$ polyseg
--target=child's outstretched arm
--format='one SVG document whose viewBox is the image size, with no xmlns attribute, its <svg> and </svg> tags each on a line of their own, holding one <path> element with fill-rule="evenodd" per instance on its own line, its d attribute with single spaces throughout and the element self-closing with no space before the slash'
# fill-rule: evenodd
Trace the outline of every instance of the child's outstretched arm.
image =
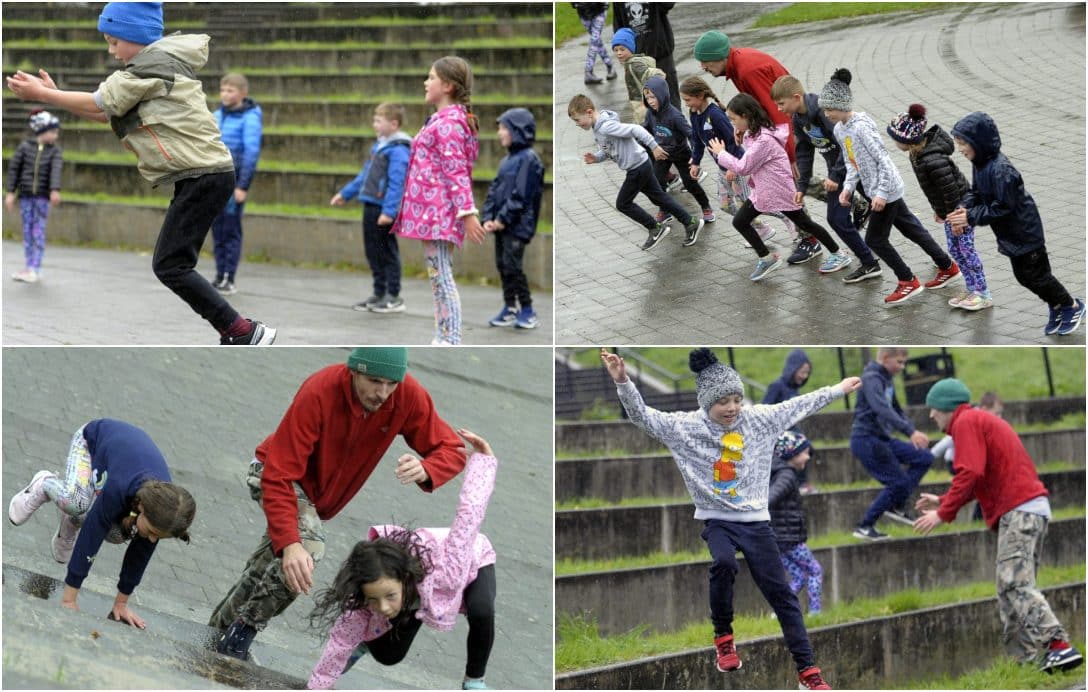
<svg viewBox="0 0 1088 692">
<path fill-rule="evenodd" d="M 617 387 L 617 393 L 630 421 L 649 435 L 661 441 L 671 438 L 679 422 L 690 414 L 672 412 L 668 413 L 646 406 L 634 383 L 628 379 L 623 358 L 602 348 L 600 354 L 603 361 Z"/>
<path fill-rule="evenodd" d="M 494 486 L 497 469 L 497 461 L 487 441 L 469 430 L 462 428 L 456 432 L 471 446 L 471 454 L 465 468 L 463 481 L 456 513 L 443 547 L 443 559 L 435 559 L 432 577 L 437 585 L 442 584 L 457 587 L 464 584 L 473 563 L 474 549 Z"/>
<path fill-rule="evenodd" d="M 60 107 L 77 116 L 101 122 L 108 122 L 109 118 L 96 102 L 92 93 L 88 92 L 60 91 L 49 75 L 44 69 L 39 71 L 39 76 L 34 76 L 20 70 L 6 79 L 8 86 L 19 99 L 30 101 L 37 101 Z"/>
<path fill-rule="evenodd" d="M 783 430 L 787 429 L 826 406 L 836 399 L 859 389 L 862 383 L 859 377 L 848 377 L 836 385 L 825 386 L 813 392 L 798 396 L 775 405 L 769 406 Z"/>
</svg>

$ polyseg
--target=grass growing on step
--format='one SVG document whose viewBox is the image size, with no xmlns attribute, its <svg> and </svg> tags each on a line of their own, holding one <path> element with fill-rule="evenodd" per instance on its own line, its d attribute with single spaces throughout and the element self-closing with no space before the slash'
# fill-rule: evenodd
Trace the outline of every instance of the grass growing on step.
<svg viewBox="0 0 1088 692">
<path fill-rule="evenodd" d="M 792 4 L 782 9 L 762 15 L 753 23 L 752 28 L 761 28 L 879 14 L 902 12 L 916 13 L 920 11 L 946 9 L 955 3 L 901 2 L 808 2 Z"/>
<path fill-rule="evenodd" d="M 300 94 L 287 97 L 254 94 L 253 98 L 260 104 L 299 103 L 359 103 L 376 105 L 383 102 L 418 103 L 422 104 L 422 100 L 417 93 L 408 94 L 396 93 L 379 94 L 358 92 L 338 92 L 323 94 Z M 471 99 L 474 105 L 505 104 L 516 104 L 523 107 L 532 105 L 551 106 L 553 102 L 551 94 L 537 95 L 515 95 L 496 92 L 474 93 Z"/>
<path fill-rule="evenodd" d="M 1021 664 L 1005 656 L 999 658 L 989 666 L 958 676 L 943 675 L 939 677 L 914 681 L 904 685 L 904 689 L 920 689 L 943 690 L 955 689 L 976 690 L 988 690 L 1011 689 L 1019 690 L 1036 689 L 1083 689 L 1085 678 L 1084 666 L 1071 670 L 1052 674 L 1042 673 L 1034 666 Z M 1086 651 L 1084 640 L 1070 642 L 1082 652 Z"/>
<path fill-rule="evenodd" d="M 329 72 L 323 69 L 294 65 L 272 68 L 254 65 L 237 65 L 229 67 L 229 71 L 241 71 L 248 77 L 256 75 L 265 77 L 286 76 L 305 76 L 324 77 L 329 76 Z M 341 67 L 336 71 L 336 76 L 418 76 L 420 87 L 420 101 L 422 101 L 422 81 L 426 78 L 428 66 L 423 65 L 419 68 L 397 68 L 393 69 L 356 66 Z M 541 75 L 552 75 L 552 66 L 536 66 L 501 68 L 473 67 L 474 80 L 486 79 L 491 77 Z"/>
<path fill-rule="evenodd" d="M 713 627 L 708 619 L 690 624 L 681 630 L 665 633 L 652 633 L 644 626 L 620 635 L 601 637 L 595 621 L 559 612 L 557 619 L 557 639 L 555 653 L 556 672 L 566 672 L 664 654 L 711 647 Z M 925 608 L 995 597 L 992 581 L 986 581 L 925 591 L 911 590 L 892 593 L 880 598 L 864 598 L 826 607 L 821 615 L 805 617 L 807 628 L 848 623 Z M 781 631 L 778 621 L 770 617 L 736 616 L 734 623 L 734 633 L 738 642 L 767 635 L 780 635 Z M 1081 564 L 1067 567 L 1042 567 L 1036 582 L 1042 588 L 1055 585 L 1082 582 L 1085 577 L 1085 566 Z"/>
<path fill-rule="evenodd" d="M 397 43 L 393 45 L 378 41 L 347 41 L 337 42 L 311 41 L 276 41 L 264 44 L 240 44 L 236 50 L 255 51 L 294 51 L 298 50 L 319 51 L 339 50 L 344 51 L 360 50 L 403 51 L 414 51 L 444 48 L 471 50 L 476 49 L 509 48 L 551 48 L 551 36 L 517 36 L 515 37 L 478 37 L 456 39 L 447 43 L 437 44 L 422 41 Z"/>
</svg>

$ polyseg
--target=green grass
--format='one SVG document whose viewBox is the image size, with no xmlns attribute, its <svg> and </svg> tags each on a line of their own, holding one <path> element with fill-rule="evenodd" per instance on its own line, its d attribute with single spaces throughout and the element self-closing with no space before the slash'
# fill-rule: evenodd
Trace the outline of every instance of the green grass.
<svg viewBox="0 0 1088 692">
<path fill-rule="evenodd" d="M 762 15 L 752 24 L 752 28 L 764 28 L 834 19 L 901 12 L 937 11 L 947 9 L 951 3 L 909 2 L 805 2 L 792 4 L 779 10 Z"/>
<path fill-rule="evenodd" d="M 644 626 L 612 637 L 601 637 L 595 622 L 561 613 L 558 617 L 555 667 L 557 672 L 566 672 L 653 656 L 710 647 L 712 628 L 709 620 L 693 623 L 679 631 L 664 633 L 650 633 Z M 910 590 L 892 593 L 879 598 L 865 598 L 826 607 L 820 615 L 806 617 L 806 626 L 810 628 L 854 622 L 937 606 L 994 597 L 994 585 L 990 581 L 924 591 Z M 750 616 L 737 616 L 734 621 L 734 631 L 738 642 L 753 638 L 780 634 L 779 622 L 768 617 Z M 1037 584 L 1041 587 L 1080 582 L 1085 579 L 1085 566 L 1081 564 L 1067 567 L 1044 567 L 1039 570 Z"/>
<path fill-rule="evenodd" d="M 375 139 L 375 131 L 370 127 L 347 127 L 327 126 L 319 124 L 289 124 L 291 125 L 267 126 L 263 127 L 263 133 L 267 135 L 288 136 L 296 135 L 301 136 L 325 136 L 354 137 L 364 139 Z M 84 130 L 109 131 L 110 127 L 107 123 L 87 122 L 80 123 L 68 126 L 67 130 Z M 477 137 L 484 142 L 498 141 L 497 128 L 489 127 L 490 123 L 481 123 L 481 128 Z M 551 141 L 553 133 L 549 130 L 538 130 L 535 135 L 537 141 L 543 142 Z M 406 134 L 411 134 L 411 128 L 405 130 Z"/>
<path fill-rule="evenodd" d="M 568 2 L 558 2 L 554 4 L 555 10 L 554 30 L 555 34 L 554 43 L 556 47 L 572 39 L 581 37 L 588 43 L 588 35 L 577 14 L 576 10 Z M 606 32 L 610 30 L 612 23 L 612 4 L 609 2 L 606 16 L 605 25 Z"/>
<path fill-rule="evenodd" d="M 299 103 L 347 103 L 376 104 L 384 102 L 400 103 L 406 105 L 417 102 L 422 103 L 422 99 L 419 94 L 391 93 L 381 94 L 357 92 L 338 92 L 322 94 L 301 94 L 284 97 L 265 95 L 253 95 L 254 100 L 260 104 Z M 553 100 L 550 94 L 540 95 L 515 95 L 496 92 L 474 93 L 472 99 L 473 105 L 508 104 L 516 104 L 524 107 L 532 105 L 551 106 Z M 218 107 L 218 98 L 212 97 L 208 101 Z"/>
<path fill-rule="evenodd" d="M 904 689 L 919 689 L 942 690 L 956 689 L 973 690 L 995 690 L 1010 689 L 1017 690 L 1040 689 L 1078 689 L 1084 686 L 1085 676 L 1084 667 L 1052 674 L 1041 673 L 1033 667 L 1021 664 L 1008 657 L 1000 657 L 989 666 L 958 676 L 943 675 L 939 677 L 913 681 L 904 685 Z M 1081 652 L 1085 651 L 1085 642 L 1081 640 L 1072 642 Z"/>
<path fill-rule="evenodd" d="M 312 51 L 349 50 L 415 51 L 440 48 L 463 49 L 516 48 L 552 48 L 551 36 L 518 36 L 508 37 L 464 38 L 437 45 L 430 42 L 404 42 L 391 45 L 381 41 L 346 41 L 342 42 L 308 41 L 277 41 L 266 44 L 242 44 L 236 49 L 248 51 L 260 51 L 264 50 L 281 51 L 307 50 Z"/>
</svg>

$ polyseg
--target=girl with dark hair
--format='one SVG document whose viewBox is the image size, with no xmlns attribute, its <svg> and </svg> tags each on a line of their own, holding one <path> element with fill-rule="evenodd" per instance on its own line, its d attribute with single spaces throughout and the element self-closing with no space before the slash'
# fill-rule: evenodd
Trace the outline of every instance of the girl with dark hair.
<svg viewBox="0 0 1088 692">
<path fill-rule="evenodd" d="M 457 432 L 474 448 L 466 466 L 456 517 L 449 528 L 424 528 L 412 530 L 393 525 L 371 526 L 367 540 L 358 542 L 338 573 L 331 587 L 318 594 L 311 616 L 311 625 L 328 629 L 328 641 L 307 685 L 311 689 L 329 689 L 362 655 L 369 653 L 382 665 L 394 665 L 405 657 L 419 628 L 424 624 L 441 631 L 452 631 L 458 613 L 465 613 L 469 623 L 468 656 L 462 689 L 487 689 L 483 679 L 494 638 L 495 553 L 489 541 L 479 530 L 494 486 L 497 462 L 487 441 L 464 428 Z"/>
<path fill-rule="evenodd" d="M 812 235 L 832 253 L 819 268 L 820 273 L 831 273 L 849 265 L 853 257 L 839 251 L 839 247 L 828 231 L 810 218 L 801 203 L 795 201 L 792 169 L 785 148 L 786 131 L 776 128 L 767 112 L 753 96 L 743 93 L 733 97 L 726 106 L 726 113 L 734 128 L 736 143 L 744 147 L 744 156 L 736 157 L 727 150 L 724 142 L 716 138 L 708 142 L 708 147 L 716 158 L 719 165 L 737 174 L 750 176 L 751 194 L 734 217 L 733 224 L 760 257 L 750 279 L 757 282 L 782 264 L 779 255 L 770 251 L 752 225 L 752 221 L 762 213 L 781 212 L 794 223 L 801 232 Z"/>
<path fill-rule="evenodd" d="M 144 621 L 128 608 L 128 600 L 141 579 L 159 540 L 173 537 L 189 543 L 189 530 L 195 515 L 195 502 L 187 490 L 172 483 L 163 455 L 146 432 L 128 423 L 110 419 L 98 419 L 85 424 L 73 436 L 63 479 L 47 469 L 39 471 L 25 488 L 12 499 L 9 505 L 9 521 L 16 526 L 24 524 L 39 507 L 49 501 L 58 505 L 60 525 L 52 541 L 52 555 L 57 562 L 68 565 L 61 605 L 76 610 L 79 590 L 103 541 L 118 544 L 128 542 L 118 585 L 118 593 L 109 617 L 143 629 Z"/>
</svg>

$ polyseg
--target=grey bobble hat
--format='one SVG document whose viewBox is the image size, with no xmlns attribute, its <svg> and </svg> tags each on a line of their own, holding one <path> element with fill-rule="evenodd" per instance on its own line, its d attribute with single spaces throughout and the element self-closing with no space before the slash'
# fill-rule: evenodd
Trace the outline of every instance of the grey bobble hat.
<svg viewBox="0 0 1088 692">
<path fill-rule="evenodd" d="M 853 99 L 851 90 L 849 85 L 852 80 L 852 74 L 844 68 L 839 68 L 832 76 L 821 92 L 818 98 L 818 108 L 845 111 L 853 110 Z"/>
<path fill-rule="evenodd" d="M 689 367 L 696 375 L 697 400 L 701 408 L 708 413 L 711 406 L 721 398 L 732 395 L 739 395 L 743 396 L 744 386 L 739 374 L 732 368 L 719 362 L 715 354 L 708 348 L 700 348 L 689 352 Z"/>
</svg>

